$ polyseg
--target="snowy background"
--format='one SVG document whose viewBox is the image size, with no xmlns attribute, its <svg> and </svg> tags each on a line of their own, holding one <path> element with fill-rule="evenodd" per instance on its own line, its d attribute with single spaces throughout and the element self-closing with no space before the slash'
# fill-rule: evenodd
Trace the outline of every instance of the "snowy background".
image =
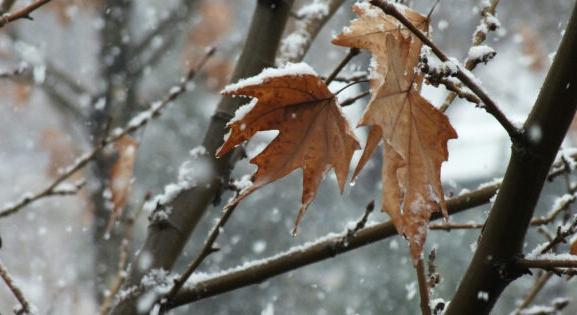
<svg viewBox="0 0 577 315">
<path fill-rule="evenodd" d="M 416 281 L 405 240 L 395 237 L 277 277 L 263 283 L 204 300 L 174 312 L 180 314 L 341 314 L 417 314 L 419 307 Z M 1 260 L 41 314 L 94 314 L 98 308 L 94 295 L 93 273 L 92 214 L 87 193 L 82 190 L 78 196 L 52 198 L 35 203 L 12 216 L 0 219 Z M 274 254 L 332 232 L 339 232 L 361 215 L 368 201 L 379 198 L 380 176 L 380 159 L 377 153 L 354 185 L 339 194 L 334 176 L 327 176 L 303 221 L 297 238 L 290 235 L 301 194 L 300 171 L 262 188 L 242 203 L 219 239 L 222 250 L 208 258 L 201 267 L 202 272 L 214 272 Z M 53 178 L 55 169 L 66 165 L 90 148 L 87 136 L 75 122 L 49 101 L 42 89 L 16 85 L 8 79 L 0 80 L 0 205 L 14 201 L 24 193 L 41 188 Z M 499 54 L 487 65 L 480 65 L 475 72 L 485 88 L 512 120 L 522 122 L 535 100 L 575 1 L 503 0 L 496 10 L 502 28 L 486 40 Z M 34 22 L 20 21 L 0 32 L 0 69 L 13 70 L 22 62 L 32 65 L 41 81 L 43 63 L 48 61 L 94 93 L 100 90 L 98 57 L 100 20 L 98 9 L 87 6 L 81 1 L 68 1 L 63 12 L 50 9 L 50 4 L 36 13 Z M 219 84 L 200 79 L 193 91 L 180 98 L 146 128 L 135 135 L 140 142 L 136 161 L 135 184 L 130 199 L 132 206 L 138 205 L 146 192 L 160 193 L 165 185 L 176 180 L 179 165 L 188 158 L 188 152 L 199 144 L 219 97 Z M 466 102 L 456 101 L 448 111 L 448 115 L 460 138 L 449 142 L 450 158 L 443 166 L 445 193 L 450 195 L 502 176 L 508 160 L 509 144 L 505 133 L 490 115 Z M 479 22 L 478 1 L 442 0 L 433 16 L 433 40 L 447 52 L 462 61 L 469 48 L 471 35 Z M 449 300 L 472 255 L 478 231 L 430 232 L 426 248 L 437 248 L 437 265 L 442 279 L 433 296 Z M 147 69 L 138 97 L 142 102 L 156 99 L 183 74 L 190 32 L 206 18 L 199 9 L 176 31 L 178 40 L 156 65 Z M 330 38 L 349 23 L 351 1 L 346 1 L 318 37 L 305 59 L 319 74 L 328 74 L 346 53 L 346 49 L 330 45 Z M 240 50 L 254 6 L 255 0 L 218 0 L 230 9 L 225 12 L 228 25 L 218 42 L 220 54 L 233 61 Z M 154 27 L 155 21 L 179 1 L 139 0 L 136 6 L 133 33 L 137 37 Z M 534 281 L 526 276 L 509 287 L 497 304 L 494 314 L 508 314 Z M 220 208 L 210 209 L 193 235 L 185 254 L 175 269 L 180 270 L 197 251 Z M 536 301 L 546 303 L 553 297 L 577 298 L 572 282 L 554 278 Z M 562 183 L 547 184 L 538 209 L 541 214 L 547 212 L 556 198 L 564 193 Z M 489 204 L 451 218 L 456 222 L 481 221 L 486 217 Z M 0 314 L 10 314 L 16 302 L 10 292 L 0 282 Z M 441 88 L 425 87 L 424 94 L 435 105 L 441 104 L 447 92 Z M 344 109 L 354 126 L 368 100 L 364 99 Z M 134 250 L 138 248 L 145 236 L 147 222 L 144 214 L 136 224 Z M 244 160 L 236 164 L 232 177 L 239 178 L 253 171 L 254 167 Z M 369 55 L 363 52 L 344 72 L 350 72 L 367 67 Z M 250 156 L 259 151 L 269 136 L 264 135 L 250 142 L 247 149 Z M 527 245 L 527 252 L 544 239 L 532 230 Z M 414 8 L 427 13 L 432 1 L 414 0 Z M 386 214 L 376 213 L 369 218 L 378 223 L 387 220 Z M 577 304 L 575 300 L 566 310 L 566 314 L 576 314 Z M 84 98 L 75 99 L 77 107 L 89 106 Z M 351 89 L 344 97 L 355 95 L 359 90 Z M 357 135 L 363 139 L 365 130 L 357 129 Z M 296 7 L 308 1 L 297 1 Z"/>
</svg>

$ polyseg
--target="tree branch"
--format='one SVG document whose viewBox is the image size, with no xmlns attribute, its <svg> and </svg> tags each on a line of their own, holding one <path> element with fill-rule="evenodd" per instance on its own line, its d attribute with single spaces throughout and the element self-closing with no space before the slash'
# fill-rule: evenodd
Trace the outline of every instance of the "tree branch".
<svg viewBox="0 0 577 315">
<path fill-rule="evenodd" d="M 195 283 L 191 286 L 185 286 L 176 296 L 171 307 L 175 307 L 217 295 L 262 282 L 268 279 L 335 256 L 384 239 L 398 234 L 392 222 L 388 221 L 361 229 L 354 233 L 354 236 L 343 243 L 349 233 L 348 229 L 341 235 L 328 235 L 304 246 L 298 246 L 283 253 L 247 264 L 248 267 L 238 268 L 233 268 L 229 271 L 220 272 L 214 276 Z M 458 213 L 487 203 L 500 188 L 501 182 L 483 186 L 477 190 L 454 197 L 447 200 L 448 211 L 450 215 Z M 553 171 L 549 176 L 550 181 L 561 174 Z M 436 213 L 432 216 L 432 221 L 441 218 L 440 214 Z"/>
<path fill-rule="evenodd" d="M 482 102 L 486 111 L 492 115 L 502 126 L 505 129 L 512 141 L 517 142 L 524 142 L 523 134 L 521 130 L 514 126 L 496 104 L 476 82 L 473 78 L 470 77 L 460 65 L 456 65 L 457 69 L 455 76 L 477 96 Z M 443 62 L 452 62 L 447 55 L 443 52 L 422 32 L 405 17 L 402 13 L 398 11 L 395 5 L 385 0 L 370 0 L 370 3 L 382 9 L 385 13 L 394 17 L 422 41 L 426 46 L 430 47 L 434 54 Z"/>
<path fill-rule="evenodd" d="M 499 4 L 499 0 L 492 0 L 480 11 L 481 17 L 482 15 L 481 24 L 477 28 L 473 35 L 472 44 L 472 48 L 481 45 L 485 41 L 487 36 L 486 31 L 491 31 L 496 30 L 497 26 L 492 24 L 491 18 L 494 18 L 495 13 L 497 5 Z M 441 112 L 445 112 L 458 94 L 453 91 L 448 94 L 440 108 Z M 465 68 L 471 71 L 476 67 L 477 63 L 467 57 L 464 63 Z"/>
<path fill-rule="evenodd" d="M 305 16 L 299 17 L 299 21 L 296 23 L 295 30 L 288 34 L 282 42 L 277 60 L 280 62 L 297 62 L 303 59 L 304 56 L 309 49 L 314 40 L 322 28 L 330 19 L 341 6 L 344 2 L 344 0 L 326 0 L 327 12 L 317 12 L 311 16 Z M 290 42 L 296 38 L 299 46 L 296 48 L 294 42 Z"/>
<path fill-rule="evenodd" d="M 112 135 L 106 137 L 95 147 L 91 151 L 84 154 L 80 157 L 71 165 L 65 168 L 61 175 L 41 190 L 33 194 L 26 194 L 18 201 L 11 204 L 0 210 L 0 218 L 8 216 L 17 212 L 24 207 L 36 201 L 45 197 L 60 194 L 57 187 L 76 172 L 93 160 L 97 154 L 101 152 L 106 146 L 116 141 L 126 135 L 132 133 L 146 125 L 151 119 L 160 115 L 161 110 L 178 97 L 187 91 L 187 83 L 194 78 L 197 72 L 212 54 L 215 50 L 209 50 L 205 56 L 194 69 L 192 68 L 180 84 L 170 89 L 169 93 L 165 98 L 158 102 L 152 104 L 149 110 L 140 113 L 136 116 L 122 129 L 115 130 Z"/>
<path fill-rule="evenodd" d="M 430 301 L 429 296 L 429 288 L 425 268 L 424 264 L 424 260 L 421 256 L 415 267 L 416 268 L 419 288 L 420 300 L 420 306 L 422 315 L 431 315 Z"/>
<path fill-rule="evenodd" d="M 518 268 L 527 269 L 536 269 L 553 270 L 559 268 L 577 268 L 577 256 L 572 259 L 542 259 L 537 256 L 537 258 L 531 259 L 520 258 L 515 263 Z"/>
<path fill-rule="evenodd" d="M 32 20 L 31 13 L 37 9 L 51 1 L 52 0 L 41 0 L 34 2 L 27 6 L 15 12 L 7 14 L 0 15 L 0 28 L 1 28 L 14 21 L 21 19 L 25 19 Z M 13 4 L 13 0 L 11 4 L 9 5 Z"/>
<path fill-rule="evenodd" d="M 474 314 L 488 314 L 506 286 L 521 274 L 503 274 L 498 266 L 513 261 L 516 256 L 521 255 L 524 239 L 536 204 L 552 163 L 577 109 L 577 25 L 577 5 L 574 10 L 551 68 L 544 83 L 534 107 L 524 125 L 524 131 L 534 128 L 541 132 L 541 137 L 534 141 L 513 144 L 509 165 L 494 205 L 490 213 L 472 261 L 446 313 L 447 315 Z M 481 290 L 488 293 L 488 300 L 478 300 L 477 295 Z"/>
<path fill-rule="evenodd" d="M 189 264 L 184 273 L 179 277 L 174 280 L 174 284 L 170 290 L 161 300 L 160 314 L 163 314 L 168 308 L 169 310 L 175 296 L 194 272 L 209 255 L 219 250 L 215 245 L 217 239 L 228 220 L 233 213 L 237 206 L 239 201 L 235 203 L 226 206 L 219 220 L 210 231 L 202 249 L 195 259 Z"/>
<path fill-rule="evenodd" d="M 173 307 L 175 307 L 251 285 L 260 283 L 272 277 L 330 258 L 396 235 L 397 232 L 391 220 L 383 223 L 368 226 L 355 232 L 353 237 L 349 237 L 347 241 L 343 241 L 351 231 L 347 230 L 338 235 L 330 234 L 315 241 L 302 246 L 297 246 L 283 253 L 247 264 L 243 267 L 233 268 L 229 271 L 219 272 L 214 276 L 195 283 L 191 286 L 185 286 L 176 296 L 173 302 Z M 447 200 L 448 213 L 453 214 L 470 209 L 488 202 L 498 189 L 499 184 L 494 184 Z M 440 213 L 435 213 L 431 219 L 441 219 Z"/>
<path fill-rule="evenodd" d="M 533 285 L 528 293 L 523 300 L 521 304 L 517 307 L 513 313 L 515 315 L 520 315 L 521 311 L 531 304 L 534 299 L 541 290 L 552 276 L 554 272 L 546 271 L 541 274 L 535 281 Z"/>
<path fill-rule="evenodd" d="M 329 76 L 324 80 L 327 85 L 331 83 L 345 66 L 356 56 L 361 52 L 358 48 L 350 48 L 345 56 L 339 63 Z"/>
<path fill-rule="evenodd" d="M 22 314 L 22 315 L 31 313 L 31 309 L 30 304 L 22 292 L 20 288 L 16 285 L 6 269 L 0 262 L 0 276 L 13 294 L 20 304 L 20 309 L 14 312 L 17 314 Z"/>
</svg>

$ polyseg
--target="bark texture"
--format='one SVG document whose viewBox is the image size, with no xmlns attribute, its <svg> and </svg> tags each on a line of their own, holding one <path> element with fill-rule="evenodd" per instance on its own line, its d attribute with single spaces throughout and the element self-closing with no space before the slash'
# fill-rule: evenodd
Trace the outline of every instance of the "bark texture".
<svg viewBox="0 0 577 315">
<path fill-rule="evenodd" d="M 549 170 L 577 109 L 577 5 L 574 10 L 553 63 L 532 111 L 524 125 L 524 140 L 514 142 L 512 146 L 512 155 L 501 187 L 494 205 L 487 220 L 473 259 L 446 313 L 447 315 L 476 314 L 488 314 L 507 285 L 525 272 L 512 267 L 515 259 L 522 255 L 522 247 L 529 224 Z M 489 299 L 479 298 L 487 293 Z"/>
</svg>

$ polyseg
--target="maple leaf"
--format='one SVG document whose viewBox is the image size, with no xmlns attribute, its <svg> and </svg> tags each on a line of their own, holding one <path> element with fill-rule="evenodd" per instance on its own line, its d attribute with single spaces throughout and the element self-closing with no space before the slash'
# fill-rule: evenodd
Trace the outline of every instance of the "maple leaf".
<svg viewBox="0 0 577 315">
<path fill-rule="evenodd" d="M 118 153 L 117 159 L 111 169 L 109 189 L 111 190 L 112 211 L 105 234 L 108 235 L 114 223 L 120 216 L 129 196 L 132 184 L 132 180 L 138 142 L 127 134 L 119 139 L 114 144 L 115 148 Z"/>
<path fill-rule="evenodd" d="M 357 176 L 380 141 L 384 139 L 384 151 L 382 171 L 382 208 L 389 213 L 398 231 L 408 239 L 414 263 L 419 259 L 426 238 L 427 226 L 431 214 L 439 209 L 446 215 L 447 211 L 440 179 L 440 170 L 442 162 L 448 159 L 447 140 L 458 137 L 446 117 L 419 94 L 422 76 L 414 71 L 419 59 L 419 54 L 422 43 L 406 30 L 395 20 L 369 4 L 358 4 L 352 7 L 359 16 L 343 33 L 334 38 L 333 43 L 346 46 L 368 49 L 373 55 L 371 74 L 371 99 L 358 125 L 369 127 L 367 144 L 352 178 Z M 429 28 L 425 17 L 407 8 L 403 10 L 408 19 L 423 29 Z"/>
<path fill-rule="evenodd" d="M 332 39 L 333 44 L 350 47 L 363 48 L 368 50 L 375 54 L 386 58 L 386 55 L 388 47 L 384 41 L 385 35 L 390 34 L 411 38 L 411 54 L 418 56 L 423 43 L 415 37 L 410 31 L 394 18 L 385 14 L 382 10 L 366 2 L 353 5 L 352 9 L 359 17 L 351 21 L 351 25 L 343 30 L 343 33 L 339 34 Z M 428 32 L 429 22 L 428 18 L 411 9 L 401 5 L 396 6 L 404 14 L 406 18 L 420 30 L 426 33 Z"/>
<path fill-rule="evenodd" d="M 251 103 L 240 108 L 235 118 L 228 123 L 230 133 L 224 144 L 217 150 L 217 156 L 221 157 L 233 148 L 247 140 L 259 131 L 278 130 L 278 134 L 265 149 L 250 161 L 259 168 L 253 175 L 252 184 L 241 192 L 233 203 L 236 203 L 260 187 L 287 175 L 298 168 L 303 168 L 303 189 L 300 209 L 296 219 L 294 233 L 308 206 L 314 198 L 318 187 L 325 174 L 330 168 L 334 169 L 341 192 L 344 188 L 352 155 L 360 147 L 347 121 L 337 104 L 336 97 L 310 67 L 304 63 L 296 64 L 289 64 L 283 69 L 267 69 L 257 76 L 235 85 L 231 85 L 223 91 L 223 95 L 241 95 L 255 98 Z"/>
</svg>

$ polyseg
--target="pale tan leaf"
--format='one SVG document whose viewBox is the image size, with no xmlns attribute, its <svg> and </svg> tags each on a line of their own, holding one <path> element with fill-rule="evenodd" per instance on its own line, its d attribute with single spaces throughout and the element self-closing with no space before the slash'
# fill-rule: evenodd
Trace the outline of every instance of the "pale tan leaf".
<svg viewBox="0 0 577 315">
<path fill-rule="evenodd" d="M 325 174 L 330 168 L 334 168 L 339 186 L 342 192 L 346 180 L 352 155 L 359 147 L 358 143 L 339 107 L 336 103 L 336 98 L 318 76 L 311 74 L 291 74 L 264 78 L 261 82 L 229 90 L 224 94 L 249 96 L 258 99 L 252 108 L 242 117 L 229 123 L 231 131 L 230 136 L 218 151 L 216 156 L 222 156 L 236 146 L 247 140 L 259 131 L 272 130 L 279 130 L 278 136 L 259 154 L 250 161 L 259 167 L 253 177 L 253 184 L 241 193 L 237 200 L 242 199 L 258 188 L 287 175 L 298 168 L 303 168 L 303 189 L 301 205 L 294 228 L 298 225 L 304 212 L 315 196 L 318 187 Z"/>
<path fill-rule="evenodd" d="M 382 209 L 389 213 L 398 231 L 409 240 L 413 262 L 417 261 L 421 254 L 426 237 L 427 225 L 431 214 L 439 209 L 446 215 L 446 206 L 440 179 L 441 163 L 448 159 L 447 140 L 458 137 L 446 117 L 419 94 L 422 77 L 416 69 L 422 44 L 393 18 L 386 15 L 379 9 L 368 4 L 357 5 L 352 8 L 360 16 L 342 33 L 335 37 L 332 43 L 353 47 L 369 49 L 373 56 L 372 66 L 370 70 L 371 86 L 371 99 L 358 125 L 370 127 L 367 144 L 355 171 L 354 176 L 358 174 L 365 164 L 381 138 L 384 140 Z M 411 21 L 425 31 L 429 28 L 425 17 L 409 9 L 403 11 Z"/>
</svg>

